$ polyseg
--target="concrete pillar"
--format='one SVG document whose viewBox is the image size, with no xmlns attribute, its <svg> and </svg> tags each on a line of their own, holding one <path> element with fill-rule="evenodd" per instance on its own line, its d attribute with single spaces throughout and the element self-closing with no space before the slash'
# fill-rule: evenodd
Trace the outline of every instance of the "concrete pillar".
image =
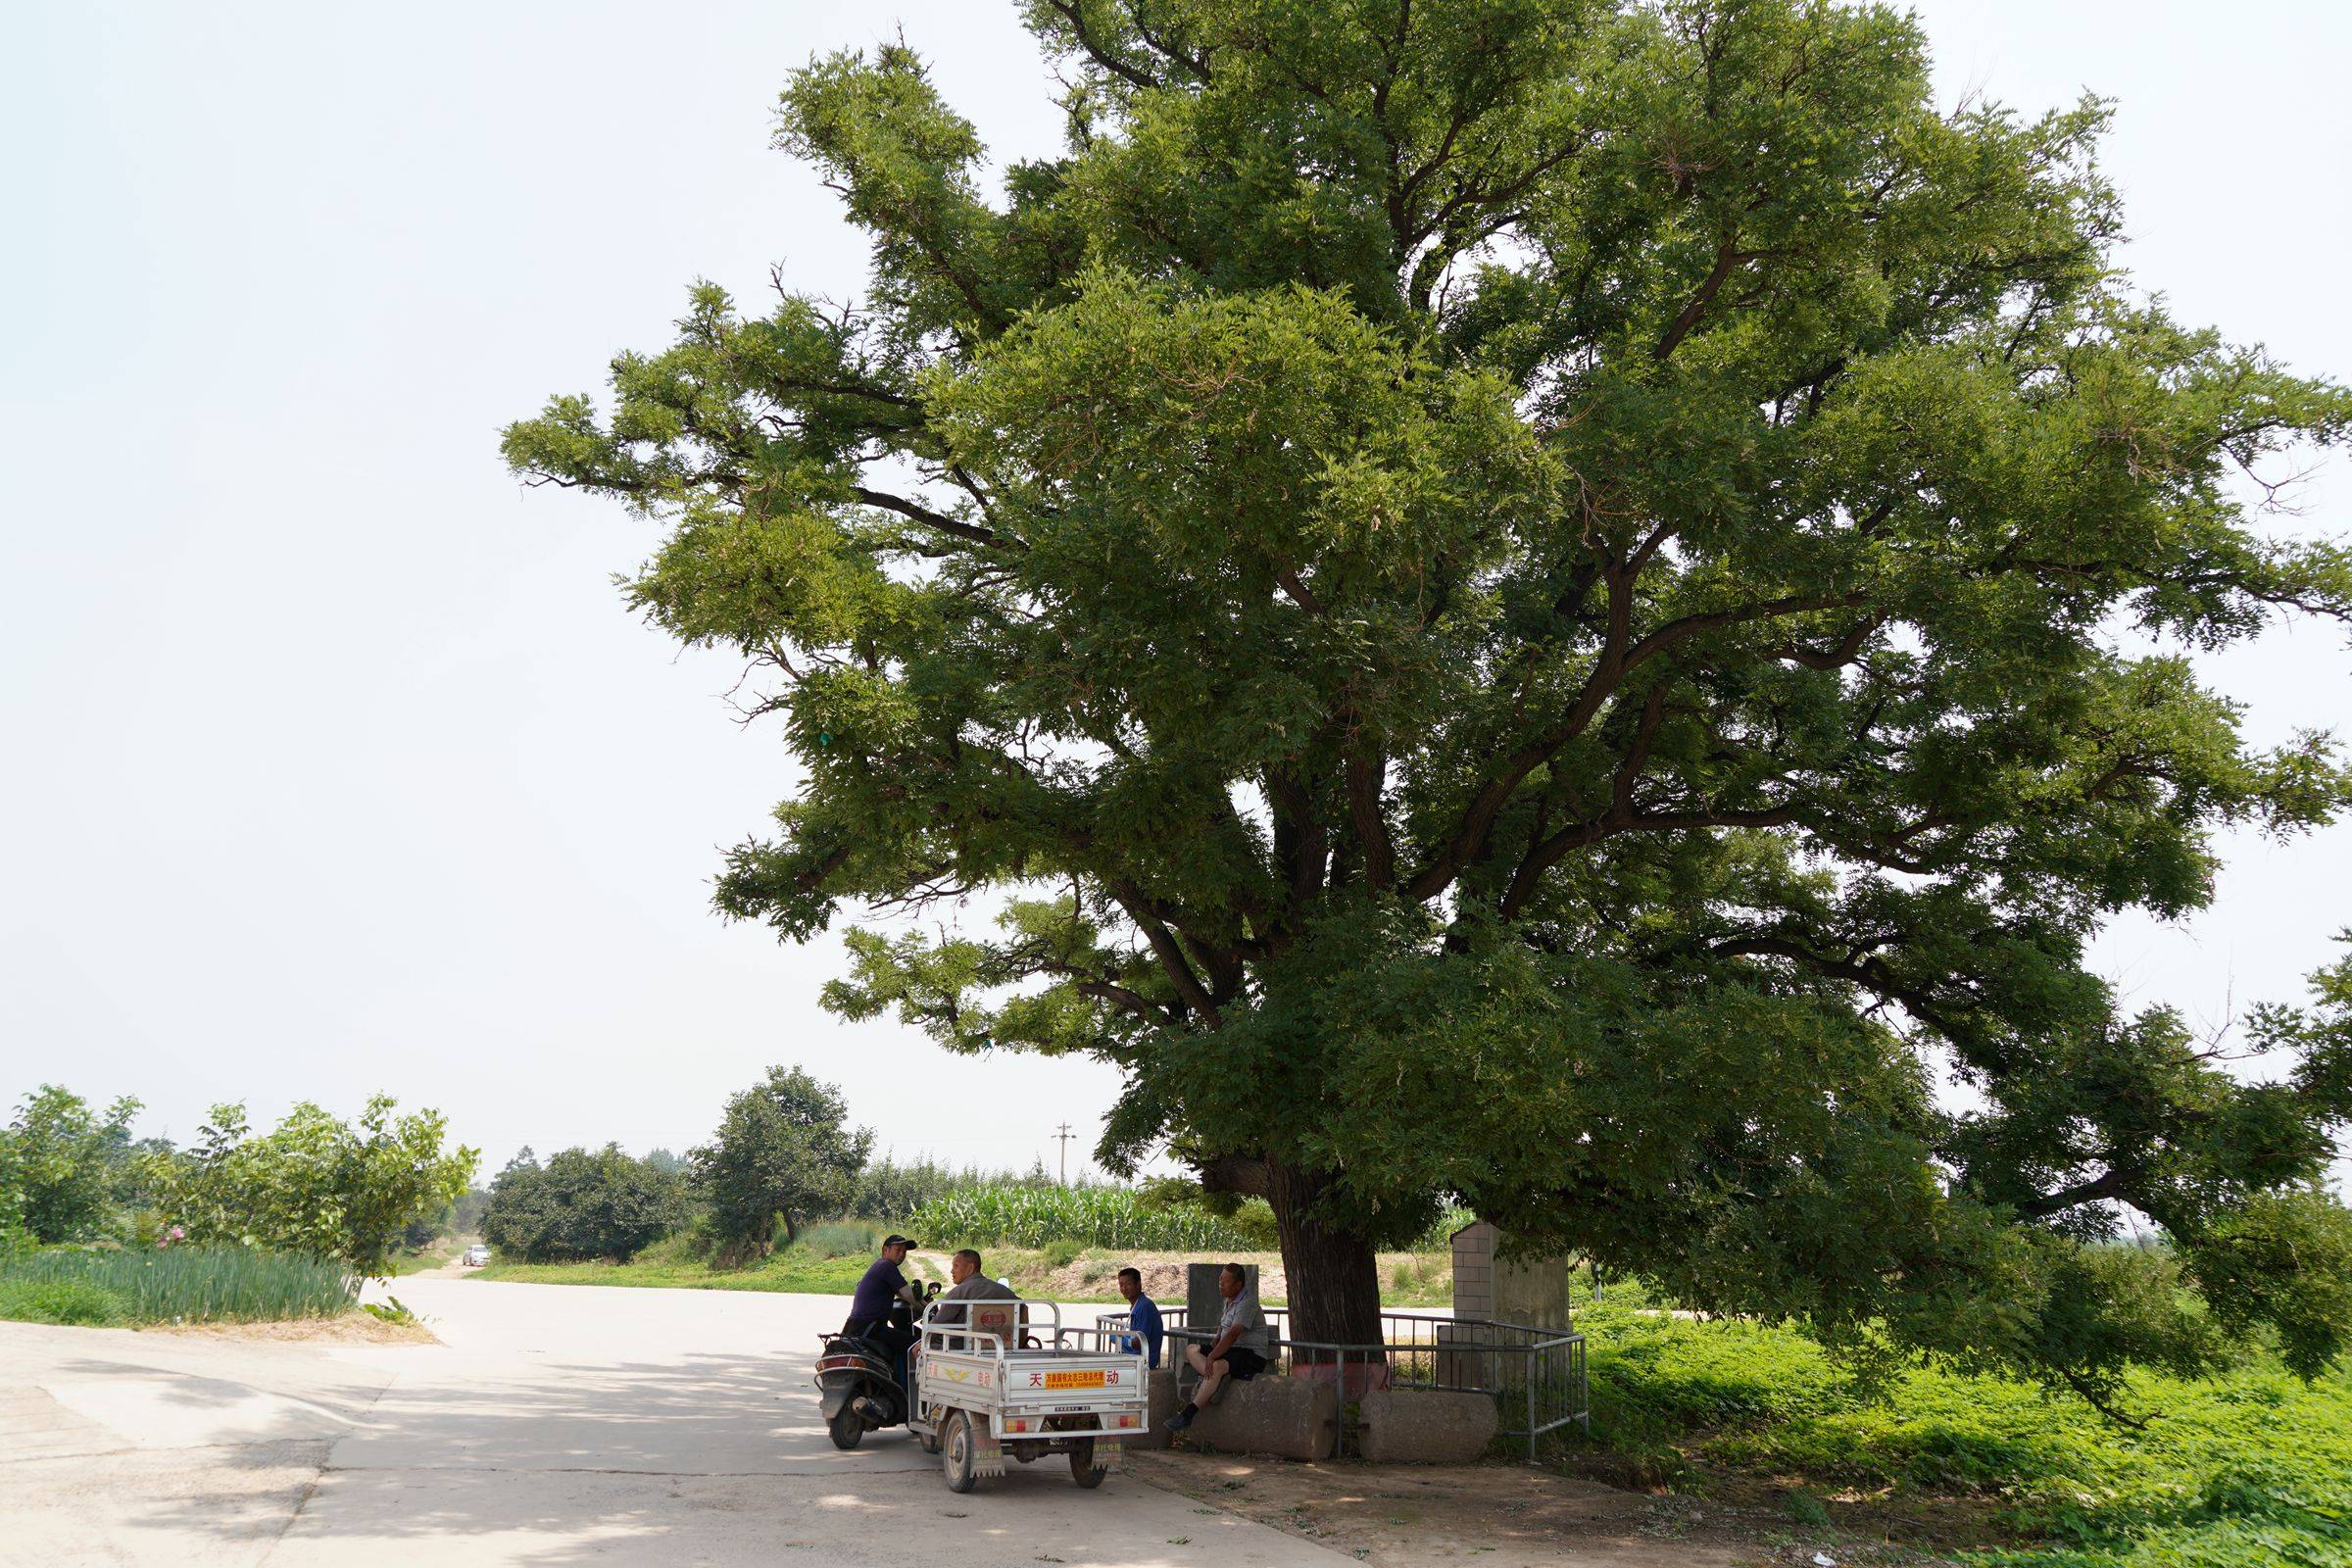
<svg viewBox="0 0 2352 1568">
<path fill-rule="evenodd" d="M 1504 1257 L 1505 1235 L 1488 1221 L 1479 1220 L 1455 1233 L 1451 1239 L 1454 1268 L 1453 1302 L 1456 1316 L 1565 1330 L 1571 1326 L 1570 1262 L 1564 1255 Z"/>
</svg>

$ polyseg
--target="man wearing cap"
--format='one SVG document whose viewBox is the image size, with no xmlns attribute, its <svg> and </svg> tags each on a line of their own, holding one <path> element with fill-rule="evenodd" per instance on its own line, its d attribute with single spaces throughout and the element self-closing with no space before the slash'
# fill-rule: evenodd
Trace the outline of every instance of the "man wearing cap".
<svg viewBox="0 0 2352 1568">
<path fill-rule="evenodd" d="M 912 1342 L 915 1335 L 893 1326 L 889 1319 L 893 1298 L 904 1298 L 918 1313 L 922 1307 L 917 1294 L 906 1279 L 901 1268 L 910 1248 L 919 1244 L 894 1233 L 885 1238 L 880 1254 L 864 1273 L 855 1291 L 851 1310 L 843 1330 L 845 1334 L 869 1338 L 886 1347 L 894 1361 Z"/>
</svg>

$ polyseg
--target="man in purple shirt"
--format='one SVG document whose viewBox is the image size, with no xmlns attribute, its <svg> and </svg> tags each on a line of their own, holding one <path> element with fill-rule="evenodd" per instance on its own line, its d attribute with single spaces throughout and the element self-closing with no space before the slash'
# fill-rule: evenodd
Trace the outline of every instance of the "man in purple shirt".
<svg viewBox="0 0 2352 1568">
<path fill-rule="evenodd" d="M 869 1338 L 887 1347 L 893 1359 L 912 1343 L 914 1335 L 892 1326 L 889 1320 L 893 1298 L 904 1298 L 914 1306 L 915 1297 L 901 1269 L 910 1248 L 919 1244 L 895 1233 L 885 1239 L 879 1255 L 864 1273 L 855 1290 L 851 1310 L 843 1330 L 845 1334 Z"/>
</svg>

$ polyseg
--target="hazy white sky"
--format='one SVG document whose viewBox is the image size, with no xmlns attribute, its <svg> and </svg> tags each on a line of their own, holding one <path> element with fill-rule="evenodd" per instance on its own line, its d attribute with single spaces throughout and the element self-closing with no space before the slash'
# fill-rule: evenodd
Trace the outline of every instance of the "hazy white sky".
<svg viewBox="0 0 2352 1568">
<path fill-rule="evenodd" d="M 1053 84 L 1005 0 L 644 5 L 108 5 L 63 0 L 14 7 L 1 68 L 0 563 L 10 589 L 0 646 L 0 1102 L 46 1081 L 145 1099 L 144 1130 L 186 1138 L 215 1100 L 246 1099 L 259 1121 L 307 1097 L 346 1111 L 375 1088 L 442 1109 L 494 1169 L 519 1145 L 691 1146 L 766 1063 L 792 1060 L 843 1085 L 855 1114 L 899 1151 L 1003 1165 L 1051 1156 L 1064 1118 L 1092 1142 L 1116 1081 L 1084 1063 L 954 1058 L 897 1024 L 840 1025 L 814 1004 L 838 948 L 788 949 L 707 910 L 718 851 L 757 827 L 789 781 L 777 736 L 728 721 L 729 660 L 686 655 L 624 613 L 608 579 L 639 562 L 653 536 L 612 506 L 517 487 L 496 458 L 497 429 L 555 392 L 598 388 L 613 349 L 659 347 L 696 275 L 755 294 L 778 261 L 796 285 L 855 293 L 864 251 L 814 178 L 766 146 L 775 90 L 808 54 L 903 30 L 1002 159 L 1054 150 Z M 2352 126 L 2340 77 L 2352 14 L 2320 0 L 2154 5 L 2142 0 L 1938 0 L 1923 5 L 1947 100 L 1971 90 L 2034 110 L 2093 90 L 2122 102 L 2106 163 L 2127 196 L 2134 270 L 2180 314 L 2332 376 L 2352 370 L 2341 259 L 2352 247 Z M 2296 991 L 2352 914 L 2352 825 L 2284 848 L 2238 841 L 2214 908 L 2179 929 L 2128 920 L 2100 945 L 2101 965 L 2139 1001 L 2171 1001 L 2202 1020 Z M 2212 665 L 2260 737 L 2352 718 L 2343 638 L 2304 624 Z M 2346 529 L 2352 482 L 2340 459 L 2314 476 L 2298 527 Z"/>
</svg>

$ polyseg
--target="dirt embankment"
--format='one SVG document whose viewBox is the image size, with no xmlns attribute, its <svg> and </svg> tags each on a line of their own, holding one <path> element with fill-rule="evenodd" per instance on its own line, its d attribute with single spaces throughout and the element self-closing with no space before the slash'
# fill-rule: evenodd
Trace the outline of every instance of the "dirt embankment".
<svg viewBox="0 0 2352 1568">
<path fill-rule="evenodd" d="M 240 1343 L 345 1345 L 433 1345 L 441 1342 L 420 1321 L 387 1322 L 361 1310 L 332 1317 L 270 1322 L 190 1324 L 148 1327 L 143 1332 L 185 1338 Z"/>
</svg>

